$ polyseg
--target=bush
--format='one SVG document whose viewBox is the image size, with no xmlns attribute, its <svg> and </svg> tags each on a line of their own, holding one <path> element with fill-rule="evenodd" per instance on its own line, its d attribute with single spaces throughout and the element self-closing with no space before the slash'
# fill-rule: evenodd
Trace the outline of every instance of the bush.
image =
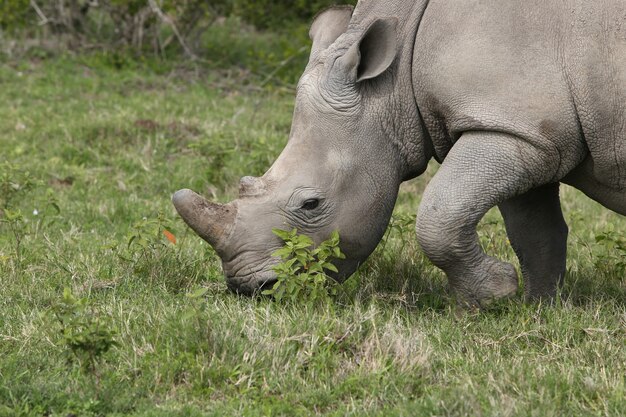
<svg viewBox="0 0 626 417">
<path fill-rule="evenodd" d="M 33 10 L 30 9 L 29 0 L 3 0 L 0 4 L 0 29 L 5 30 L 14 30 L 24 26 L 28 23 L 32 23 L 33 19 Z"/>
<path fill-rule="evenodd" d="M 45 31 L 45 35 L 51 35 L 69 40 L 69 47 L 76 48 L 95 45 L 101 47 L 115 48 L 124 47 L 140 52 L 151 49 L 161 54 L 170 44 L 178 43 L 188 54 L 192 54 L 192 45 L 207 27 L 219 16 L 229 11 L 229 0 L 102 0 L 96 2 L 89 0 L 43 0 L 39 1 L 19 0 L 5 0 L 0 7 L 0 27 L 7 32 L 21 29 L 36 28 Z"/>
<path fill-rule="evenodd" d="M 345 0 L 341 1 L 325 0 L 314 0 L 312 1 L 302 0 L 233 0 L 233 7 L 232 12 L 236 15 L 241 17 L 245 21 L 261 29 L 280 29 L 298 22 L 309 22 L 318 12 L 331 5 L 336 4 L 356 4 L 357 0 Z"/>
<path fill-rule="evenodd" d="M 197 51 L 201 35 L 219 16 L 235 16 L 258 28 L 277 30 L 310 20 L 320 10 L 332 4 L 356 3 L 356 0 L 317 0 L 313 1 L 295 0 L 143 0 L 65 0 L 4 0 L 0 5 L 0 28 L 4 31 L 28 30 L 45 31 L 45 37 L 50 36 L 64 38 L 72 49 L 86 47 L 128 48 L 138 52 L 152 51 L 161 55 L 168 47 L 176 45 L 188 55 L 193 55 Z"/>
</svg>

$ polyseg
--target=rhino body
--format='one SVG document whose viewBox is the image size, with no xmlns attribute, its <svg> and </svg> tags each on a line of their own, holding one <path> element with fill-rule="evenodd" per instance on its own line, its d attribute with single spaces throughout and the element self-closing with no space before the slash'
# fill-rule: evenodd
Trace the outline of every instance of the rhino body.
<svg viewBox="0 0 626 417">
<path fill-rule="evenodd" d="M 446 272 L 451 289 L 461 298 L 476 304 L 515 293 L 518 280 L 513 266 L 486 255 L 478 244 L 476 225 L 488 209 L 499 206 L 513 247 L 520 260 L 527 296 L 552 297 L 565 272 L 567 229 L 559 204 L 559 182 L 570 184 L 612 210 L 626 216 L 626 2 L 622 0 L 524 0 L 405 0 L 383 1 L 361 0 L 356 8 L 335 7 L 318 14 L 311 28 L 312 49 L 309 63 L 299 82 L 289 142 L 272 167 L 260 178 L 244 177 L 240 184 L 240 198 L 224 206 L 209 202 L 190 190 L 177 191 L 172 200 L 184 220 L 219 252 L 230 288 L 248 294 L 274 282 L 271 253 L 282 243 L 271 233 L 272 228 L 296 228 L 320 243 L 335 229 L 340 232 L 347 259 L 341 262 L 335 279 L 344 280 L 370 254 L 383 235 L 393 209 L 400 183 L 421 174 L 432 157 L 442 164 L 425 191 L 418 211 L 416 229 L 419 243 L 432 262 Z"/>
</svg>

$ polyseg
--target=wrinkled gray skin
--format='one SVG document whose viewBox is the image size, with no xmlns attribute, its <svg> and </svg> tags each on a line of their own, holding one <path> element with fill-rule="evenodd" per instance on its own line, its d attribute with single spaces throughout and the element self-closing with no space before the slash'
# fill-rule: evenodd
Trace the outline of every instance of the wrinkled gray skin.
<svg viewBox="0 0 626 417">
<path fill-rule="evenodd" d="M 566 0 L 555 2 L 540 0 L 410 0 L 380 1 L 362 0 L 354 11 L 345 7 L 328 9 L 315 19 L 310 32 L 313 43 L 310 61 L 298 85 L 292 129 L 287 146 L 263 178 L 243 177 L 239 199 L 225 205 L 210 203 L 188 189 L 176 193 L 172 200 L 184 220 L 222 256 L 228 286 L 239 292 L 252 293 L 273 281 L 271 254 L 282 243 L 272 233 L 271 228 L 296 228 L 320 242 L 339 229 L 347 260 L 339 266 L 338 281 L 348 277 L 378 244 L 388 223 L 401 182 L 421 174 L 432 157 L 443 164 L 424 192 L 416 226 L 419 243 L 432 262 L 446 272 L 451 289 L 462 299 L 476 304 L 511 295 L 517 288 L 517 277 L 513 266 L 486 255 L 477 243 L 476 224 L 491 207 L 498 205 L 504 217 L 509 238 L 521 262 L 527 296 L 552 297 L 565 271 L 567 229 L 559 203 L 559 182 L 569 183 L 605 206 L 625 216 L 626 212 L 626 3 L 622 0 Z"/>
</svg>

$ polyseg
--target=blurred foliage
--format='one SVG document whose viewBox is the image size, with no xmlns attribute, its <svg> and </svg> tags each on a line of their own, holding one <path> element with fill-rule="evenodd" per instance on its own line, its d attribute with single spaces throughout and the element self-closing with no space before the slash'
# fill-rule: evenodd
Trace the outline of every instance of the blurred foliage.
<svg viewBox="0 0 626 417">
<path fill-rule="evenodd" d="M 3 0 L 0 4 L 0 28 L 4 29 L 20 27 L 33 22 L 33 14 L 34 10 L 30 9 L 30 4 L 29 0 Z"/>
<path fill-rule="evenodd" d="M 245 21 L 252 24 L 257 28 L 278 30 L 296 22 L 309 22 L 318 12 L 331 5 L 336 4 L 349 4 L 356 5 L 356 0 L 333 1 L 325 0 L 232 0 L 233 6 L 233 13 L 241 18 Z"/>
<path fill-rule="evenodd" d="M 115 48 L 122 46 L 130 48 L 137 52 L 144 52 L 151 49 L 156 52 L 162 51 L 176 40 L 186 53 L 191 54 L 189 43 L 195 42 L 205 29 L 219 16 L 228 12 L 227 1 L 185 0 L 4 0 L 0 17 L 0 28 L 11 33 L 22 32 L 38 33 L 43 36 L 62 38 L 71 49 L 93 46 Z"/>
<path fill-rule="evenodd" d="M 309 22 L 316 13 L 332 4 L 356 3 L 356 0 L 317 0 L 311 1 L 263 0 L 56 0 L 3 0 L 0 6 L 0 30 L 4 32 L 37 34 L 42 37 L 62 38 L 65 45 L 72 49 L 85 48 L 128 48 L 137 53 L 153 52 L 161 55 L 169 47 L 175 47 L 190 56 L 195 56 L 199 51 L 202 35 L 219 17 L 238 17 L 244 22 L 260 29 L 283 31 L 304 22 Z"/>
</svg>

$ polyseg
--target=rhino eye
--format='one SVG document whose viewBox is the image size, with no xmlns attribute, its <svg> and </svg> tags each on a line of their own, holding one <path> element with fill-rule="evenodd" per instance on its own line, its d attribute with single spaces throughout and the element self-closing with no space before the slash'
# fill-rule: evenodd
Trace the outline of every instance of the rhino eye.
<svg viewBox="0 0 626 417">
<path fill-rule="evenodd" d="M 319 206 L 319 200 L 317 199 L 309 199 L 304 202 L 301 208 L 301 209 L 306 210 L 313 210 Z"/>
</svg>

